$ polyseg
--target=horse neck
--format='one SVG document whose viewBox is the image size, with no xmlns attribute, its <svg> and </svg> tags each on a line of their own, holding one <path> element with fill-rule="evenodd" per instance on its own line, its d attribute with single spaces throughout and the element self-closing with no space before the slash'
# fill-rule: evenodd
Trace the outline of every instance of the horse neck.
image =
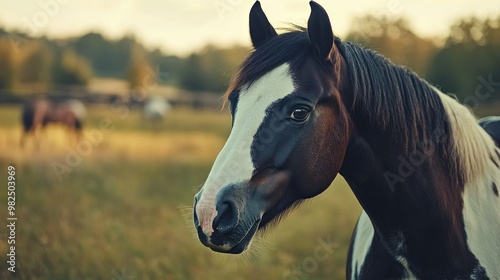
<svg viewBox="0 0 500 280">
<path fill-rule="evenodd" d="M 370 120 L 360 119 L 356 115 L 351 116 L 356 131 L 352 137 L 340 172 L 344 177 L 373 223 L 376 233 L 395 256 L 425 251 L 429 254 L 425 260 L 427 264 L 447 262 L 442 266 L 452 267 L 469 266 L 471 260 L 466 237 L 463 212 L 464 200 L 463 193 L 472 193 L 483 192 L 492 185 L 482 179 L 491 174 L 498 181 L 500 177 L 499 167 L 489 161 L 489 157 L 500 163 L 500 159 L 496 152 L 494 143 L 475 122 L 474 117 L 463 107 L 443 94 L 441 98 L 450 119 L 454 149 L 458 162 L 450 162 L 430 147 L 410 154 L 394 140 L 387 137 L 387 132 L 370 124 Z M 459 164 L 464 176 L 462 181 L 450 175 L 450 170 L 455 168 L 454 164 Z M 424 160 L 415 158 L 419 153 L 425 156 Z M 402 235 L 406 246 L 400 245 Z M 480 207 L 480 202 L 469 207 Z M 448 258 L 450 255 L 467 257 Z M 426 264 L 414 264 L 415 268 Z M 436 150 L 438 145 L 433 145 Z"/>
<path fill-rule="evenodd" d="M 395 143 L 388 142 L 386 138 L 381 139 L 372 135 L 380 135 L 384 133 L 370 131 L 370 135 L 356 134 L 351 140 L 340 172 L 346 180 L 382 237 L 389 239 L 394 235 L 398 235 L 400 231 L 416 232 L 423 228 L 429 228 L 430 224 L 447 221 L 456 222 L 461 210 L 461 204 L 448 202 L 460 200 L 461 186 L 447 175 L 447 167 L 443 165 L 443 161 L 434 154 L 424 151 L 427 155 L 424 160 L 409 157 L 407 153 Z M 459 225 L 451 224 L 450 230 L 457 232 Z"/>
</svg>

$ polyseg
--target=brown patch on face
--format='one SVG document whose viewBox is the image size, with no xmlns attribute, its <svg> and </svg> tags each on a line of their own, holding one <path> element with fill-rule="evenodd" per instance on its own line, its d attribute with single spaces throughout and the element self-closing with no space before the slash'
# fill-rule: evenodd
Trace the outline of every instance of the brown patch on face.
<svg viewBox="0 0 500 280">
<path fill-rule="evenodd" d="M 314 128 L 308 136 L 307 142 L 302 145 L 309 147 L 306 153 L 296 153 L 294 158 L 303 159 L 302 178 L 308 180 L 301 183 L 300 193 L 305 197 L 313 197 L 324 191 L 331 183 L 338 173 L 343 162 L 350 136 L 349 132 L 348 115 L 340 101 L 340 98 L 337 93 L 330 101 L 325 104 L 318 105 L 315 109 L 316 113 Z"/>
<path fill-rule="evenodd" d="M 495 182 L 492 183 L 492 188 L 494 193 L 498 198 L 499 196 L 499 194 L 498 189 Z"/>
<path fill-rule="evenodd" d="M 274 169 L 268 168 L 270 169 L 265 169 L 259 172 L 252 177 L 248 184 L 255 187 L 259 189 L 257 191 L 261 197 L 266 199 L 270 205 L 276 204 L 280 197 L 281 199 L 286 191 L 286 187 L 289 183 L 290 176 L 287 171 L 279 171 Z"/>
</svg>

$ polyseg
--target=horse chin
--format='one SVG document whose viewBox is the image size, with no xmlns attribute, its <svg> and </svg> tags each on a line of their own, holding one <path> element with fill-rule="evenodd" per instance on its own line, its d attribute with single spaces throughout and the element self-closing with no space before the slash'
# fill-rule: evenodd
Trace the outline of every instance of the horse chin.
<svg viewBox="0 0 500 280">
<path fill-rule="evenodd" d="M 250 246 L 252 240 L 259 228 L 260 220 L 260 219 L 256 221 L 255 221 L 248 231 L 246 231 L 246 234 L 235 244 L 225 244 L 221 246 L 208 245 L 208 247 L 215 252 L 231 254 L 239 254 L 247 250 Z"/>
</svg>

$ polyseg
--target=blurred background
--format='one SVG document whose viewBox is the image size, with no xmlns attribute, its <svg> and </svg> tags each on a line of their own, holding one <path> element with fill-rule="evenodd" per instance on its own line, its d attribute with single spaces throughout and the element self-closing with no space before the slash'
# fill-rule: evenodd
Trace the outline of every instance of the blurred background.
<svg viewBox="0 0 500 280">
<path fill-rule="evenodd" d="M 29 0 L 20 2 L 0 0 L 0 177 L 4 183 L 8 165 L 13 164 L 17 169 L 16 210 L 16 274 L 9 273 L 5 267 L 8 250 L 6 229 L 0 229 L 0 279 L 255 279 L 343 279 L 348 245 L 360 207 L 342 178 L 338 178 L 326 192 L 307 202 L 258 242 L 254 250 L 242 256 L 223 256 L 203 247 L 197 239 L 190 220 L 193 197 L 207 176 L 213 162 L 229 134 L 231 122 L 228 110 L 221 106 L 221 96 L 234 70 L 251 49 L 248 34 L 248 12 L 254 1 L 218 0 L 193 3 L 186 1 L 116 1 Z M 500 115 L 500 3 L 496 0 L 463 1 L 363 0 L 346 2 L 319 1 L 329 13 L 334 33 L 345 41 L 354 41 L 376 50 L 398 64 L 405 65 L 447 93 L 452 93 L 478 116 Z M 56 104 L 79 103 L 84 130 L 76 134 L 57 123 L 29 135 L 21 148 L 22 127 L 21 116 L 23 103 L 42 97 Z M 263 7 L 274 27 L 286 27 L 288 22 L 305 25 L 309 14 L 307 1 L 262 0 Z M 7 191 L 0 191 L 0 220 L 6 221 Z M 325 250 L 327 257 L 318 259 L 314 252 L 318 248 Z"/>
</svg>

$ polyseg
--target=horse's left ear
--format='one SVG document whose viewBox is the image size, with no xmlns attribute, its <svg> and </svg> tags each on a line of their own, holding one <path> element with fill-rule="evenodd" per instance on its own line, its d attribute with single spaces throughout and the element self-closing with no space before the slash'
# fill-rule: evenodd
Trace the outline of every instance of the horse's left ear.
<svg viewBox="0 0 500 280">
<path fill-rule="evenodd" d="M 250 13 L 249 23 L 250 27 L 250 34 L 253 45 L 255 49 L 267 41 L 277 36 L 277 33 L 273 27 L 268 20 L 262 9 L 260 2 L 256 1 L 252 7 Z"/>
<path fill-rule="evenodd" d="M 311 11 L 310 17 L 308 21 L 308 33 L 309 39 L 312 44 L 314 48 L 315 54 L 321 61 L 327 61 L 331 60 L 330 53 L 336 50 L 335 46 L 333 45 L 334 41 L 334 36 L 332 30 L 330 21 L 327 13 L 322 6 L 313 1 L 310 1 Z"/>
</svg>

